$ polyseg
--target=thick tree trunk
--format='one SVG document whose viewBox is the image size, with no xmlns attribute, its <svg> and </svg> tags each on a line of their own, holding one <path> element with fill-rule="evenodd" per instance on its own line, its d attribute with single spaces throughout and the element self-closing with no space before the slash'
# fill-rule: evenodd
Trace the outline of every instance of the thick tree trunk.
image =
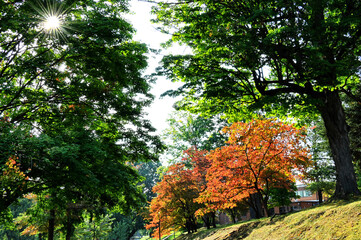
<svg viewBox="0 0 361 240">
<path fill-rule="evenodd" d="M 51 210 L 50 211 L 50 215 L 48 223 L 49 224 L 48 229 L 48 240 L 52 240 L 54 239 L 55 223 L 55 210 L 53 209 Z"/>
<path fill-rule="evenodd" d="M 325 91 L 324 105 L 318 107 L 325 124 L 326 130 L 336 169 L 336 190 L 334 196 L 336 198 L 344 198 L 350 195 L 360 195 L 360 191 L 358 190 L 354 168 L 352 161 L 352 159 L 345 116 L 341 101 L 338 92 Z"/>
<path fill-rule="evenodd" d="M 209 214 L 207 214 L 203 216 L 202 219 L 204 223 L 204 224 L 208 230 L 209 228 L 210 230 L 210 219 L 208 215 Z"/>
<path fill-rule="evenodd" d="M 261 201 L 262 196 L 258 193 L 254 193 L 250 195 L 248 202 L 249 206 L 254 210 L 255 215 L 254 217 L 258 219 L 264 216 L 264 212 L 262 206 L 262 199 Z"/>
<path fill-rule="evenodd" d="M 191 219 L 193 232 L 197 232 L 197 222 L 196 218 L 192 217 Z"/>
<path fill-rule="evenodd" d="M 191 234 L 192 227 L 191 226 L 191 221 L 190 223 L 189 219 L 187 219 L 185 224 L 188 234 Z"/>
<path fill-rule="evenodd" d="M 212 212 L 211 215 L 212 220 L 212 224 L 213 228 L 216 228 L 216 216 L 215 212 Z"/>
</svg>

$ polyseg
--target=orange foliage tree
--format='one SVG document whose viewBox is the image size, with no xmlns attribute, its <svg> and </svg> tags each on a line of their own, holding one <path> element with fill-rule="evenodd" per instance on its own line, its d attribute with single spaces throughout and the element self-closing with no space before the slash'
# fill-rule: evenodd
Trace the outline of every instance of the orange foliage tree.
<svg viewBox="0 0 361 240">
<path fill-rule="evenodd" d="M 169 169 L 162 179 L 152 190 L 157 193 L 157 197 L 153 198 L 150 205 L 150 222 L 146 227 L 147 229 L 154 228 L 153 236 L 156 237 L 168 234 L 173 230 L 181 228 L 186 228 L 190 232 L 197 231 L 197 220 L 195 216 L 195 212 L 199 208 L 199 204 L 194 201 L 199 196 L 199 192 L 195 177 L 191 170 L 186 167 L 184 161 L 170 166 Z"/>
<path fill-rule="evenodd" d="M 203 150 L 199 150 L 195 147 L 192 147 L 184 152 L 184 157 L 182 160 L 186 162 L 191 165 L 192 172 L 199 194 L 201 194 L 206 191 L 207 187 L 207 181 L 206 177 L 208 169 L 211 167 L 211 160 L 207 156 L 209 151 Z M 204 223 L 209 230 L 210 226 L 216 227 L 215 216 L 215 209 L 211 208 L 207 205 L 201 202 L 196 201 L 201 204 L 196 212 L 196 216 L 201 216 Z"/>
<path fill-rule="evenodd" d="M 29 178 L 24 172 L 20 170 L 20 163 L 16 161 L 18 161 L 18 157 L 14 156 L 10 156 L 4 166 L 0 166 L 0 187 L 3 199 L 4 198 L 9 197 L 9 198 L 14 195 L 17 195 L 18 192 L 23 192 L 27 187 L 27 180 L 29 180 Z"/>
<path fill-rule="evenodd" d="M 207 173 L 207 190 L 203 192 L 197 201 L 205 204 L 210 208 L 223 210 L 233 208 L 242 202 L 247 202 L 255 211 L 257 217 L 264 216 L 268 216 L 268 202 L 271 188 L 290 188 L 291 184 L 295 182 L 295 175 L 302 172 L 310 163 L 310 158 L 308 149 L 305 142 L 305 131 L 303 128 L 299 129 L 291 125 L 272 119 L 265 119 L 263 120 L 254 120 L 248 123 L 239 122 L 223 129 L 224 133 L 228 134 L 229 138 L 226 146 L 211 151 L 208 158 L 213 162 Z M 262 206 L 257 208 L 257 204 L 251 204 L 256 195 Z"/>
</svg>

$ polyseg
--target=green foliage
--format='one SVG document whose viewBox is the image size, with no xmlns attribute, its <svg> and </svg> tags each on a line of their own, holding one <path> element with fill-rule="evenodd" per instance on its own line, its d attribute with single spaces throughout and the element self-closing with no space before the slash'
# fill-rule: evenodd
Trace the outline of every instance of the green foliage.
<svg viewBox="0 0 361 240">
<path fill-rule="evenodd" d="M 92 215 L 93 214 L 85 213 L 84 212 L 83 217 L 84 221 L 76 227 L 75 234 L 76 239 L 82 240 L 97 239 L 107 239 L 108 235 L 111 230 L 112 220 L 111 215 L 107 214 L 103 216 L 94 218 Z"/>
<path fill-rule="evenodd" d="M 321 191 L 325 193 L 329 198 L 334 192 L 336 184 L 336 170 L 334 165 L 332 161 L 330 150 L 326 137 L 326 131 L 320 120 L 313 122 L 314 126 L 309 130 L 308 134 L 308 138 L 310 142 L 311 146 L 312 159 L 314 163 L 312 168 L 307 171 L 307 178 L 312 181 L 307 184 L 307 189 L 313 193 Z"/>
<path fill-rule="evenodd" d="M 190 3 L 179 1 L 175 3 L 162 2 L 153 10 L 157 15 L 155 22 L 162 24 L 162 29 L 173 34 L 172 42 L 186 44 L 192 48 L 194 54 L 179 56 L 168 55 L 163 60 L 163 67 L 160 72 L 166 75 L 172 80 L 185 82 L 183 86 L 175 91 L 169 91 L 171 95 L 181 95 L 185 97 L 180 107 L 205 114 L 223 113 L 238 118 L 251 113 L 260 108 L 265 112 L 283 117 L 290 113 L 303 118 L 312 118 L 317 106 L 321 104 L 323 91 L 351 90 L 359 80 L 357 73 L 360 62 L 360 35 L 356 28 L 361 24 L 358 11 L 361 7 L 360 3 L 353 1 L 340 5 L 339 1 L 314 3 L 295 0 L 290 2 L 282 1 L 231 1 L 225 2 L 200 0 Z"/>
<path fill-rule="evenodd" d="M 335 189 L 335 185 L 336 185 L 334 181 L 333 182 L 325 181 L 318 181 L 320 182 L 315 181 L 317 182 L 313 182 L 309 184 L 308 183 L 307 189 L 311 191 L 313 193 L 318 193 L 316 192 L 321 191 L 324 193 L 329 197 L 333 195 Z"/>
<path fill-rule="evenodd" d="M 132 221 L 132 216 L 126 216 L 117 214 L 113 214 L 114 219 L 112 225 L 112 229 L 108 236 L 107 235 L 107 239 L 113 240 L 120 239 L 130 239 L 130 237 L 134 234 L 135 230 L 139 229 L 141 227 L 136 225 L 135 221 Z M 144 227 L 142 224 L 141 225 Z"/>
<path fill-rule="evenodd" d="M 122 18 L 122 14 L 128 11 L 126 1 L 45 1 L 32 0 L 13 3 L 7 1 L 0 3 L 1 24 L 0 29 L 0 60 L 0 125 L 0 164 L 1 170 L 10 157 L 16 159 L 17 173 L 28 180 L 22 181 L 2 182 L 0 213 L 19 197 L 29 192 L 40 193 L 45 190 L 51 191 L 53 200 L 63 204 L 63 210 L 69 202 L 85 201 L 91 205 L 115 207 L 127 212 L 131 206 L 139 205 L 144 199 L 137 184 L 141 180 L 135 169 L 131 166 L 131 162 L 155 160 L 162 147 L 159 137 L 149 134 L 155 129 L 143 117 L 143 108 L 151 103 L 152 97 L 149 93 L 149 81 L 140 75 L 146 66 L 146 45 L 132 41 L 133 27 Z M 40 27 L 44 12 L 57 12 L 60 16 L 62 24 L 58 33 L 51 34 Z"/>
<path fill-rule="evenodd" d="M 155 197 L 156 195 L 152 190 L 152 189 L 159 181 L 159 175 L 157 171 L 160 166 L 163 165 L 159 162 L 145 162 L 147 163 L 142 163 L 138 165 L 136 165 L 136 169 L 138 170 L 139 175 L 141 175 L 144 179 L 141 183 L 143 187 L 143 191 L 145 194 L 148 202 L 152 200 L 151 199 Z"/>
<path fill-rule="evenodd" d="M 210 150 L 223 145 L 227 138 L 220 133 L 221 129 L 227 125 L 227 122 L 218 116 L 209 117 L 207 118 L 184 111 L 173 112 L 173 115 L 167 120 L 170 127 L 164 131 L 163 135 L 168 143 L 166 154 L 170 157 L 172 161 L 179 160 L 183 157 L 183 152 L 192 147 L 195 147 L 200 150 Z"/>
<path fill-rule="evenodd" d="M 23 226 L 43 233 L 48 230 L 46 224 L 49 219 L 49 211 L 55 211 L 56 226 L 58 234 L 71 233 L 72 226 L 77 224 L 82 213 L 88 209 L 94 212 L 94 219 L 85 217 L 84 230 L 91 221 L 97 221 L 104 232 L 94 230 L 96 237 L 102 238 L 109 228 L 111 221 L 110 217 L 99 218 L 102 208 L 115 209 L 124 213 L 129 213 L 145 204 L 145 197 L 140 183 L 143 179 L 133 165 L 141 161 L 157 161 L 162 145 L 158 137 L 150 133 L 155 130 L 143 116 L 143 108 L 149 105 L 153 97 L 150 93 L 149 79 L 142 77 L 142 72 L 147 67 L 146 56 L 148 50 L 145 45 L 131 40 L 135 29 L 121 17 L 128 11 L 128 1 L 97 1 L 93 0 L 77 1 L 72 0 L 60 1 L 28 0 L 30 1 L 1 1 L 0 6 L 0 126 L 0 170 L 1 185 L 0 212 L 6 211 L 9 206 L 26 193 L 36 193 L 37 203 L 20 216 Z M 48 31 L 41 26 L 46 13 L 58 13 L 62 23 L 58 30 Z"/>
<path fill-rule="evenodd" d="M 269 208 L 275 207 L 278 206 L 289 206 L 291 203 L 291 199 L 293 199 L 297 198 L 295 191 L 297 191 L 297 188 L 295 183 L 293 183 L 292 185 L 291 183 L 290 189 L 282 188 L 278 188 L 274 187 L 270 189 L 270 199 L 268 203 Z"/>
<path fill-rule="evenodd" d="M 16 218 L 14 220 L 21 233 L 21 235 L 32 236 L 45 233 L 46 235 L 47 231 L 49 218 L 49 210 L 55 208 L 55 206 L 51 204 L 51 201 L 49 201 L 49 195 L 45 195 L 40 196 L 28 195 L 32 197 L 30 199 L 31 205 L 26 211 L 22 213 Z M 59 225 L 59 216 L 56 216 L 56 227 L 60 226 Z"/>
<path fill-rule="evenodd" d="M 9 211 L 4 211 L 1 216 L 0 219 L 0 239 L 23 240 L 34 240 L 36 236 L 25 236 L 21 235 L 21 231 L 25 230 L 24 229 L 15 224 L 13 220 L 17 218 L 23 214 L 26 210 L 30 208 L 33 204 L 31 200 L 25 198 L 21 198 L 18 202 L 13 204 L 7 209 Z M 7 214 L 6 216 L 4 215 Z"/>
</svg>

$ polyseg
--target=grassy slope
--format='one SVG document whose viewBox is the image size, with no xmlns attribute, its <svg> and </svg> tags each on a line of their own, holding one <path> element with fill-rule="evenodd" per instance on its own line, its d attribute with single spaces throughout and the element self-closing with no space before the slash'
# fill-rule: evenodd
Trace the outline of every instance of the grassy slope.
<svg viewBox="0 0 361 240">
<path fill-rule="evenodd" d="M 293 239 L 291 240 L 320 239 L 324 240 L 333 239 L 352 239 L 357 240 L 361 239 L 361 199 L 353 202 L 339 202 L 326 204 L 318 207 L 287 215 L 275 217 L 272 222 L 268 219 L 255 220 L 243 223 L 220 228 L 202 231 L 191 235 L 183 235 L 177 238 L 177 240 L 222 240 L 241 239 L 264 240 Z"/>
</svg>

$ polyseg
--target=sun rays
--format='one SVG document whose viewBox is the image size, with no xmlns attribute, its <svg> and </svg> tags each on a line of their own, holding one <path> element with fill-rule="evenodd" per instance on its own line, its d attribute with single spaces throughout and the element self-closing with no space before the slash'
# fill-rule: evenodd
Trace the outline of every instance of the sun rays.
<svg viewBox="0 0 361 240">
<path fill-rule="evenodd" d="M 61 27 L 61 21 L 58 16 L 49 16 L 43 23 L 43 29 L 48 32 L 51 31 L 58 31 Z"/>
<path fill-rule="evenodd" d="M 69 27 L 65 19 L 68 11 L 60 1 L 50 0 L 44 1 L 36 1 L 32 6 L 36 11 L 38 16 L 37 17 L 39 22 L 38 24 L 38 28 L 40 32 L 45 37 L 49 37 L 60 38 L 65 39 L 67 31 L 65 30 Z"/>
</svg>

